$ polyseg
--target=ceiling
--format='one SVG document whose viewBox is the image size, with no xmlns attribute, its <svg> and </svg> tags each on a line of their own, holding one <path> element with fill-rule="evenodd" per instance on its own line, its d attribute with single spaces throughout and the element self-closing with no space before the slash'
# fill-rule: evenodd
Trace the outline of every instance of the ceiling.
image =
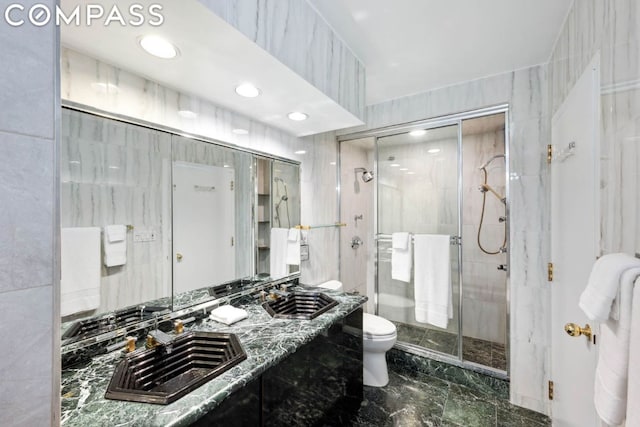
<svg viewBox="0 0 640 427">
<path fill-rule="evenodd" d="M 308 0 L 321 14 L 365 65 L 367 72 L 366 104 L 372 104 L 461 82 L 485 77 L 547 62 L 566 16 L 573 0 L 341 0 L 337 1 Z"/>
<path fill-rule="evenodd" d="M 360 120 L 312 85 L 259 47 L 196 0 L 162 1 L 164 22 L 160 27 L 123 25 L 115 23 L 108 25 L 61 25 L 61 42 L 67 47 L 184 93 L 194 95 L 264 123 L 287 131 L 299 137 L 362 124 Z M 180 54 L 177 58 L 168 60 L 154 57 L 142 50 L 138 43 L 138 37 L 148 34 L 161 35 L 178 47 Z M 235 86 L 248 81 L 260 88 L 262 94 L 255 98 L 242 98 L 235 93 Z M 300 111 L 309 115 L 308 120 L 295 122 L 287 118 L 287 114 L 294 111 Z M 61 6 L 67 13 L 77 6 L 77 0 L 61 0 Z M 128 11 L 130 0 L 116 0 L 109 3 L 116 5 L 123 11 Z"/>
</svg>

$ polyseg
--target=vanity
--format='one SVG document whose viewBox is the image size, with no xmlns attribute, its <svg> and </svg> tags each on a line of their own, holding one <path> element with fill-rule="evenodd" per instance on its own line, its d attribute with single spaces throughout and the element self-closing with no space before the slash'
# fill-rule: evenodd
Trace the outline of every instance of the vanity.
<svg viewBox="0 0 640 427">
<path fill-rule="evenodd" d="M 62 375 L 62 426 L 109 425 L 162 426 L 214 425 L 224 421 L 224 425 L 309 425 L 328 416 L 335 423 L 357 411 L 362 399 L 362 335 L 362 305 L 367 298 L 357 295 L 337 294 L 327 290 L 326 294 L 339 303 L 334 308 L 311 320 L 284 319 L 274 318 L 256 301 L 242 299 L 235 304 L 248 312 L 249 318 L 229 326 L 205 318 L 185 326 L 185 331 L 221 332 L 236 334 L 246 354 L 247 359 L 172 403 L 165 405 L 109 400 L 104 397 L 108 386 L 117 365 L 126 355 L 119 350 L 64 368 Z"/>
</svg>

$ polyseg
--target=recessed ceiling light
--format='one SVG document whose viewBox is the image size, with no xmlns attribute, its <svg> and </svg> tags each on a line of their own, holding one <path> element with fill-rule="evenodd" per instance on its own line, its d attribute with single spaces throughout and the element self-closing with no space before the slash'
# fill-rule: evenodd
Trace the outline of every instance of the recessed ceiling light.
<svg viewBox="0 0 640 427">
<path fill-rule="evenodd" d="M 178 56 L 178 49 L 171 43 L 165 39 L 161 37 L 153 35 L 144 36 L 139 39 L 139 43 L 144 50 L 148 53 L 156 57 L 163 59 L 172 59 Z"/>
<path fill-rule="evenodd" d="M 117 166 L 112 166 L 114 165 L 107 167 L 110 169 L 119 169 L 119 167 Z"/>
<path fill-rule="evenodd" d="M 408 133 L 412 136 L 416 137 L 425 135 L 428 132 L 425 130 L 419 129 L 421 130 L 414 130 Z"/>
<path fill-rule="evenodd" d="M 298 155 L 306 154 L 306 151 L 304 150 L 299 150 L 294 152 L 296 153 L 294 154 L 300 154 Z"/>
<path fill-rule="evenodd" d="M 438 148 L 432 148 L 433 149 L 429 149 L 427 152 L 431 154 L 435 154 L 440 152 L 442 150 Z"/>
<path fill-rule="evenodd" d="M 410 169 L 406 168 L 401 168 L 398 170 L 403 171 L 407 171 Z"/>
<path fill-rule="evenodd" d="M 77 160 L 73 160 L 69 161 L 69 164 L 80 164 L 81 162 Z"/>
<path fill-rule="evenodd" d="M 243 83 L 236 87 L 235 90 L 237 94 L 244 97 L 251 98 L 259 96 L 261 92 L 260 91 L 257 87 L 250 83 Z"/>
<path fill-rule="evenodd" d="M 223 166 L 224 168 L 228 168 L 231 166 L 227 164 L 224 164 Z"/>
<path fill-rule="evenodd" d="M 194 119 L 197 117 L 197 113 L 194 112 L 190 110 L 179 110 L 177 114 L 186 119 Z"/>
<path fill-rule="evenodd" d="M 288 114 L 288 118 L 291 120 L 296 121 L 301 121 L 305 120 L 309 117 L 307 114 L 300 112 L 292 112 Z"/>
<path fill-rule="evenodd" d="M 91 87 L 96 91 L 102 93 L 118 93 L 119 89 L 117 85 L 111 83 L 97 82 L 93 82 L 92 84 L 91 82 Z"/>
<path fill-rule="evenodd" d="M 330 165 L 335 166 L 336 164 L 336 162 L 330 162 Z"/>
<path fill-rule="evenodd" d="M 400 165 L 401 164 L 394 163 L 389 165 L 391 166 L 389 167 L 399 167 Z"/>
<path fill-rule="evenodd" d="M 233 133 L 239 135 L 245 135 L 249 133 L 249 131 L 245 129 L 240 128 L 236 128 L 232 130 Z"/>
<path fill-rule="evenodd" d="M 416 173 L 412 171 L 410 171 L 406 173 L 409 175 L 412 175 Z"/>
</svg>

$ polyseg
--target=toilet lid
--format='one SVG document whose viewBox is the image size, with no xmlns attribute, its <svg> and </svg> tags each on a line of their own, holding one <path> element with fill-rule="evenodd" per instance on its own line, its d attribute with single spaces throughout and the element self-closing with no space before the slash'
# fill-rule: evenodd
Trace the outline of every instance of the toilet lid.
<svg viewBox="0 0 640 427">
<path fill-rule="evenodd" d="M 376 336 L 393 335 L 396 331 L 396 327 L 389 321 L 381 317 L 367 313 L 363 313 L 363 333 L 371 335 Z"/>
</svg>

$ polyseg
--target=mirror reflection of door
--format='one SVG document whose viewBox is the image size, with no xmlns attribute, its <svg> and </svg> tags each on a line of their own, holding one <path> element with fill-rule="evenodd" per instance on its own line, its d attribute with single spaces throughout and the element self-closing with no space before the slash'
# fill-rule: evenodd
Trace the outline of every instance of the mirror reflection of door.
<svg viewBox="0 0 640 427">
<path fill-rule="evenodd" d="M 234 169 L 183 162 L 173 162 L 173 279 L 174 293 L 189 291 L 217 284 L 234 279 L 235 275 L 235 255 L 234 240 L 235 220 L 234 197 Z"/>
</svg>

